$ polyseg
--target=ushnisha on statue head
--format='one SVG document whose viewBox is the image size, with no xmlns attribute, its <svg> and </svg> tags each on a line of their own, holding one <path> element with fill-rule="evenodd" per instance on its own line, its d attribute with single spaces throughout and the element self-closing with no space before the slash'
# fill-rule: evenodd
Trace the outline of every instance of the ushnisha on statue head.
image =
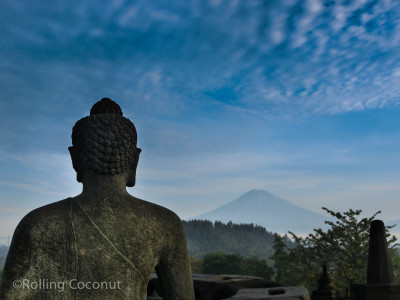
<svg viewBox="0 0 400 300">
<path fill-rule="evenodd" d="M 90 115 L 78 120 L 72 130 L 72 146 L 68 148 L 71 155 L 73 166 L 77 174 L 77 182 L 83 182 L 85 172 L 90 171 L 102 175 L 112 175 L 128 173 L 127 186 L 131 187 L 135 185 L 136 175 L 136 169 L 138 162 L 141 149 L 137 147 L 137 133 L 134 125 L 129 119 L 125 118 L 119 105 L 115 102 L 108 98 L 104 98 L 94 104 L 90 111 Z"/>
</svg>

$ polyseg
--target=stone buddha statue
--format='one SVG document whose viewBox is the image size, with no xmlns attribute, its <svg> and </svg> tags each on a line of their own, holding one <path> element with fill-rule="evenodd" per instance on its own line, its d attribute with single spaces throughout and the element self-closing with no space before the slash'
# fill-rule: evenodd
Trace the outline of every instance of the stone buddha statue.
<svg viewBox="0 0 400 300">
<path fill-rule="evenodd" d="M 146 300 L 146 290 L 151 272 L 156 270 L 163 293 L 163 300 L 194 300 L 193 286 L 184 231 L 179 217 L 168 209 L 131 196 L 125 188 L 135 186 L 136 170 L 141 149 L 137 147 L 137 134 L 134 125 L 129 119 L 125 118 L 118 104 L 106 97 L 92 106 L 90 115 L 79 120 L 72 129 L 72 145 L 69 149 L 78 182 L 83 183 L 83 191 L 79 196 L 62 200 L 33 210 L 23 218 L 15 230 L 0 285 L 0 299 L 131 299 Z"/>
</svg>

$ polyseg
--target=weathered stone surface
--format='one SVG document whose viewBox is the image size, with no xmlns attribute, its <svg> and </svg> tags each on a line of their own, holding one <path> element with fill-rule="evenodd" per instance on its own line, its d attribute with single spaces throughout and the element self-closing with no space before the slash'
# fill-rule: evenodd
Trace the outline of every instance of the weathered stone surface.
<svg viewBox="0 0 400 300">
<path fill-rule="evenodd" d="M 367 281 L 368 284 L 386 284 L 394 283 L 392 267 L 388 250 L 385 228 L 384 223 L 380 220 L 373 220 L 370 227 L 369 252 L 368 258 Z"/>
<path fill-rule="evenodd" d="M 239 290 L 243 288 L 255 288 L 278 287 L 282 285 L 273 281 L 267 281 L 260 277 L 233 275 L 217 275 L 193 274 L 193 278 L 196 300 L 219 300 L 234 295 Z M 156 274 L 151 274 L 148 287 L 148 296 L 162 296 L 162 291 Z"/>
<path fill-rule="evenodd" d="M 370 232 L 368 261 L 367 280 L 367 284 L 353 284 L 351 287 L 351 300 L 400 300 L 400 284 L 393 283 L 393 274 L 387 243 L 385 232 L 385 227 L 383 222 L 379 220 L 375 220 L 371 222 Z"/>
<path fill-rule="evenodd" d="M 72 135 L 73 145 L 70 149 L 73 166 L 77 173 L 77 180 L 83 183 L 83 192 L 78 196 L 59 201 L 34 210 L 24 217 L 16 229 L 4 268 L 0 289 L 0 299 L 126 299 L 145 300 L 150 272 L 155 268 L 158 273 L 163 293 L 163 300 L 181 299 L 194 300 L 194 293 L 183 227 L 179 218 L 172 212 L 162 207 L 131 196 L 126 190 L 126 186 L 135 185 L 136 168 L 141 150 L 136 147 L 136 131 L 134 125 L 127 119 L 122 116 L 122 112 L 117 104 L 109 99 L 104 99 L 93 106 L 91 115 L 82 119 L 75 124 Z M 104 283 L 101 288 L 88 287 L 88 283 Z M 37 285 L 41 280 L 55 285 Z M 28 283 L 24 287 L 14 283 Z"/>
<path fill-rule="evenodd" d="M 229 275 L 193 275 L 194 286 L 196 298 L 196 300 L 217 300 L 229 297 L 235 295 L 237 291 L 243 288 L 258 288 L 273 287 L 282 286 L 279 283 L 271 281 L 267 281 L 260 277 L 245 276 Z"/>
<path fill-rule="evenodd" d="M 270 300 L 274 299 L 281 300 L 310 300 L 310 298 L 307 289 L 303 287 L 281 287 L 277 288 L 269 288 L 247 289 L 241 289 L 232 297 L 225 299 L 226 300 Z"/>
</svg>

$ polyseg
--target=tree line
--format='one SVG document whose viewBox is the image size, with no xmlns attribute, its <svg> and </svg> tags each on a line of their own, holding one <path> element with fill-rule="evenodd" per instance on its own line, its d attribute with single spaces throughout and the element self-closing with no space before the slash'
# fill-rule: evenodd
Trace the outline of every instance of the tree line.
<svg viewBox="0 0 400 300">
<path fill-rule="evenodd" d="M 213 222 L 206 220 L 192 220 L 190 221 L 183 221 L 187 242 L 189 254 L 195 258 L 201 258 L 205 255 L 211 252 L 221 252 L 233 254 L 238 254 L 246 258 L 252 256 L 268 260 L 273 254 L 274 233 L 267 231 L 264 227 L 252 224 L 235 224 L 231 222 L 225 224 L 219 221 Z M 286 244 L 290 247 L 295 245 L 286 235 L 283 238 Z"/>
</svg>

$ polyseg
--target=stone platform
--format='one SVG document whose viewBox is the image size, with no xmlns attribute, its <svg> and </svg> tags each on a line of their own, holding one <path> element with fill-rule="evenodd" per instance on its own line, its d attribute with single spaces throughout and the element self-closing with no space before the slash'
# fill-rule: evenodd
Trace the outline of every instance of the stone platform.
<svg viewBox="0 0 400 300">
<path fill-rule="evenodd" d="M 193 280 L 196 298 L 196 300 L 214 300 L 227 298 L 236 294 L 238 290 L 245 288 L 259 288 L 276 287 L 281 285 L 276 282 L 263 280 L 263 278 L 259 277 L 246 276 L 232 275 L 193 275 Z"/>
<path fill-rule="evenodd" d="M 224 299 L 241 300 L 259 300 L 266 299 L 270 300 L 274 299 L 281 300 L 311 300 L 307 291 L 304 287 L 282 287 L 282 285 L 273 281 L 267 281 L 260 277 L 233 275 L 213 275 L 193 274 L 193 280 L 196 300 L 220 300 Z M 147 300 L 162 300 L 161 296 L 157 297 L 160 290 L 156 274 L 152 274 L 150 280 L 148 288 L 148 295 Z"/>
<path fill-rule="evenodd" d="M 354 284 L 351 286 L 352 296 L 351 300 L 400 300 L 400 284 L 396 284 Z"/>
<path fill-rule="evenodd" d="M 271 300 L 275 299 L 278 300 L 310 300 L 310 298 L 307 289 L 303 287 L 282 287 L 278 288 L 269 288 L 247 289 L 241 289 L 232 297 L 224 299 L 225 300 Z"/>
</svg>

